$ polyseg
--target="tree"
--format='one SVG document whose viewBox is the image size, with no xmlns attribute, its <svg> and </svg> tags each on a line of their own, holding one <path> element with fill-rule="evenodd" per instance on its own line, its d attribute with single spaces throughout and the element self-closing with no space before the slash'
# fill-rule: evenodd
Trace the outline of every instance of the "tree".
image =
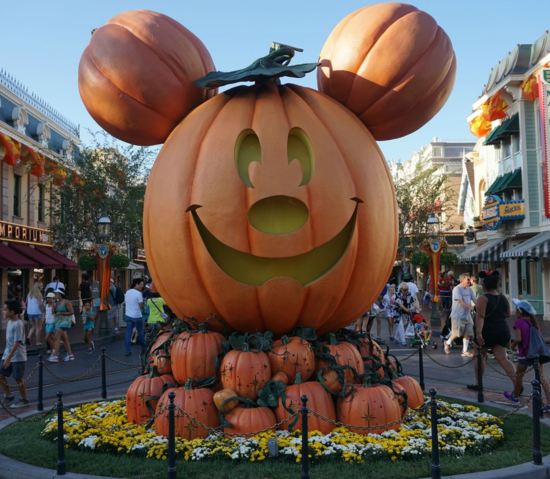
<svg viewBox="0 0 550 479">
<path fill-rule="evenodd" d="M 421 243 L 427 236 L 427 221 L 432 211 L 436 214 L 441 222 L 452 195 L 452 190 L 448 185 L 448 176 L 442 171 L 441 166 L 432 166 L 428 159 L 421 159 L 414 166 L 412 172 L 404 172 L 402 164 L 393 165 L 392 169 L 398 209 L 399 235 L 398 250 L 403 258 L 403 270 L 407 271 L 410 265 L 405 260 L 407 256 L 407 250 L 418 251 Z"/>
<path fill-rule="evenodd" d="M 74 157 L 76 171 L 68 173 L 65 181 L 52 188 L 52 196 L 49 206 L 49 212 L 54 220 L 52 227 L 53 241 L 56 248 L 65 252 L 88 251 L 92 243 L 100 242 L 96 224 L 102 213 L 106 212 L 111 220 L 111 233 L 110 240 L 120 246 L 126 246 L 129 256 L 137 243 L 142 244 L 142 224 L 144 195 L 152 160 L 155 150 L 130 146 L 121 149 L 116 148 L 114 139 L 104 134 L 97 134 L 93 136 L 92 146 L 75 150 Z"/>
</svg>

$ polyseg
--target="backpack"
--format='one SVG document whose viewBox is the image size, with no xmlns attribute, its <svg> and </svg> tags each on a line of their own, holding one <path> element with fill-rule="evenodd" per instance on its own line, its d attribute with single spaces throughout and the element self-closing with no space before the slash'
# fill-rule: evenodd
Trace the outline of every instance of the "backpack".
<svg viewBox="0 0 550 479">
<path fill-rule="evenodd" d="M 528 353 L 526 359 L 533 361 L 534 360 L 534 356 L 539 355 L 539 363 L 542 364 L 550 362 L 550 349 L 548 345 L 537 328 L 535 328 L 529 321 L 530 328 Z"/>
<path fill-rule="evenodd" d="M 117 286 L 115 294 L 114 299 L 117 304 L 121 304 L 124 303 L 125 299 L 125 296 L 121 288 Z"/>
</svg>

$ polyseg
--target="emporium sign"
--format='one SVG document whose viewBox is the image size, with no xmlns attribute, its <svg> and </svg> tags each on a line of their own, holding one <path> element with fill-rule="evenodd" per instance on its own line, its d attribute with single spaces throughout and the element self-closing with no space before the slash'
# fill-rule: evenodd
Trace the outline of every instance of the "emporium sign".
<svg viewBox="0 0 550 479">
<path fill-rule="evenodd" d="M 525 200 L 516 200 L 504 201 L 494 194 L 487 197 L 484 207 L 482 210 L 482 220 L 486 229 L 491 230 L 495 230 L 500 226 L 502 221 L 524 219 L 525 217 Z"/>
<path fill-rule="evenodd" d="M 550 186 L 549 170 L 548 166 L 550 153 L 550 69 L 542 69 L 538 76 L 539 94 L 541 121 L 540 120 L 543 157 L 543 184 L 544 204 L 545 216 L 550 218 Z"/>
<path fill-rule="evenodd" d="M 25 225 L 21 225 L 4 221 L 0 221 L 0 241 L 7 241 L 38 245 L 47 246 L 51 246 L 50 237 L 50 231 L 43 229 L 30 227 Z"/>
</svg>

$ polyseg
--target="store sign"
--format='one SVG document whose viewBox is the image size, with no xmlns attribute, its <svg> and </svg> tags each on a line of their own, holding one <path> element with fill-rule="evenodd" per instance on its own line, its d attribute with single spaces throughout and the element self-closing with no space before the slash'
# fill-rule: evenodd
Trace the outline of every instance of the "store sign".
<svg viewBox="0 0 550 479">
<path fill-rule="evenodd" d="M 51 232 L 48 230 L 26 226 L 8 222 L 0 221 L 0 241 L 8 241 L 38 245 L 42 245 L 51 246 Z"/>
<path fill-rule="evenodd" d="M 138 261 L 146 262 L 146 254 L 144 249 L 138 249 L 137 252 L 137 257 L 134 259 Z"/>
<path fill-rule="evenodd" d="M 482 210 L 482 220 L 486 229 L 491 230 L 496 230 L 500 225 L 502 221 L 524 219 L 525 217 L 525 204 L 524 200 L 514 200 L 504 201 L 494 194 L 487 197 L 484 207 Z"/>
<path fill-rule="evenodd" d="M 550 188 L 549 167 L 548 167 L 550 152 L 550 69 L 542 69 L 538 76 L 540 110 L 541 120 L 540 118 L 543 158 L 543 184 L 544 206 L 545 216 L 550 219 Z"/>
</svg>

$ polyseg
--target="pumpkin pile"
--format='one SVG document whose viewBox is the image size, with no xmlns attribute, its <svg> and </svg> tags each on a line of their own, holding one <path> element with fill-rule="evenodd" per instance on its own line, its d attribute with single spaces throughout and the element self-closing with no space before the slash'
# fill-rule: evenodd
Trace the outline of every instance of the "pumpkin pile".
<svg viewBox="0 0 550 479">
<path fill-rule="evenodd" d="M 176 319 L 151 333 L 150 345 L 144 357 L 145 374 L 134 381 L 127 393 L 127 420 L 136 424 L 152 421 L 159 435 L 168 436 L 168 417 L 169 393 L 175 392 L 176 417 L 175 434 L 187 440 L 206 437 L 215 429 L 245 437 L 250 437 L 266 429 L 292 430 L 299 420 L 295 414 L 302 406 L 302 396 L 307 396 L 309 412 L 308 429 L 328 434 L 337 426 L 334 421 L 359 434 L 377 433 L 398 428 L 408 408 L 416 408 L 424 405 L 424 397 L 417 380 L 403 375 L 399 362 L 367 335 L 344 329 L 319 338 L 311 328 L 296 328 L 292 333 L 274 341 L 271 332 L 250 334 L 234 333 L 228 336 L 212 330 L 209 321 L 202 323 L 189 322 Z"/>
</svg>

